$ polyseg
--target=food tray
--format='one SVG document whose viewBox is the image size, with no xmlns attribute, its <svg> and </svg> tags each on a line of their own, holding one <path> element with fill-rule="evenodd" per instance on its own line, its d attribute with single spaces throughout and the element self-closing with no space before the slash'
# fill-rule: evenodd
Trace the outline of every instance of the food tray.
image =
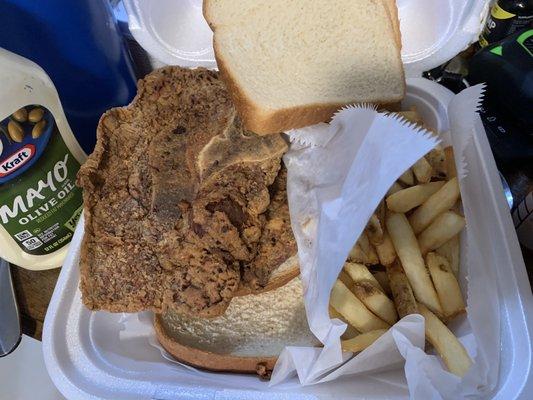
<svg viewBox="0 0 533 400">
<path fill-rule="evenodd" d="M 402 57 L 407 77 L 420 77 L 423 71 L 432 69 L 446 62 L 477 40 L 483 26 L 482 20 L 486 13 L 491 0 L 396 0 L 398 8 L 402 41 Z M 137 42 L 153 57 L 164 64 L 197 67 L 217 68 L 212 43 L 212 33 L 202 14 L 202 0 L 123 0 L 128 19 L 129 30 Z"/>
<path fill-rule="evenodd" d="M 164 360 L 159 351 L 148 343 L 149 331 L 120 338 L 124 315 L 89 311 L 82 304 L 78 287 L 79 274 L 77 268 L 83 229 L 82 222 L 78 227 L 48 309 L 43 331 L 43 349 L 47 369 L 56 386 L 67 398 L 78 399 L 334 399 L 407 399 L 409 395 L 402 368 L 368 376 L 349 377 L 329 383 L 301 388 L 295 379 L 285 384 L 270 389 L 265 381 L 262 391 L 250 389 L 251 383 L 258 381 L 256 376 L 217 373 L 194 372 Z M 489 398 L 498 399 L 533 398 L 532 383 L 527 381 L 531 372 L 532 354 L 533 305 L 530 287 L 521 253 L 493 157 L 483 129 L 479 129 L 474 135 L 473 145 L 467 156 L 471 174 L 475 175 L 487 214 L 493 216 L 483 221 L 483 226 L 487 234 L 483 251 L 487 256 L 487 267 L 498 279 L 498 292 L 486 294 L 499 297 L 501 320 L 501 363 L 497 388 Z M 404 107 L 416 105 L 427 124 L 443 133 L 449 129 L 446 114 L 447 105 L 454 94 L 441 86 L 423 79 L 409 79 Z"/>
</svg>

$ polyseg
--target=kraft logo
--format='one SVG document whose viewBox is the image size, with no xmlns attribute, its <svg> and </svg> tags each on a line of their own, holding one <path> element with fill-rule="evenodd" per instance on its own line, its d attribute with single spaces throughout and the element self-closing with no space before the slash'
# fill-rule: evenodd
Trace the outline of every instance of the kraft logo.
<svg viewBox="0 0 533 400">
<path fill-rule="evenodd" d="M 27 144 L 12 154 L 8 157 L 0 161 L 0 178 L 4 177 L 12 173 L 20 168 L 32 159 L 35 154 L 35 146 L 32 144 Z"/>
</svg>

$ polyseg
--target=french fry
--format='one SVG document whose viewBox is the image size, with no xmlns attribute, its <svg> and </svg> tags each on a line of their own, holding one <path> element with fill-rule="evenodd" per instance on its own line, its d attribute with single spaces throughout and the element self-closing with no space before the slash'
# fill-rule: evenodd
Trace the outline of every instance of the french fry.
<svg viewBox="0 0 533 400">
<path fill-rule="evenodd" d="M 353 292 L 356 296 L 370 311 L 389 324 L 392 325 L 399 319 L 393 302 L 379 289 L 374 285 L 369 282 L 360 281 L 362 282 L 355 282 L 353 286 Z"/>
<path fill-rule="evenodd" d="M 383 242 L 383 229 L 380 220 L 376 214 L 373 214 L 370 219 L 366 226 L 365 231 L 370 242 L 375 245 Z"/>
<path fill-rule="evenodd" d="M 338 277 L 338 279 L 342 282 L 349 288 L 351 288 L 354 282 L 353 281 L 349 275 L 343 270 L 342 269 Z"/>
<path fill-rule="evenodd" d="M 429 252 L 426 257 L 426 261 L 430 274 L 438 295 L 444 312 L 444 317 L 451 318 L 465 311 L 465 305 L 462 293 L 458 282 L 450 267 L 448 260 L 444 257 L 434 252 Z"/>
<path fill-rule="evenodd" d="M 388 295 L 389 297 L 391 294 L 391 290 L 388 277 L 386 272 L 384 271 L 374 271 L 376 272 L 372 272 L 372 274 L 376 280 L 377 280 L 384 293 Z"/>
<path fill-rule="evenodd" d="M 432 195 L 418 208 L 417 208 L 409 218 L 409 221 L 415 234 L 418 234 L 428 227 L 431 222 L 439 215 L 452 207 L 459 198 L 460 194 L 458 182 L 457 178 L 453 178 L 442 186 L 437 192 Z"/>
<path fill-rule="evenodd" d="M 436 249 L 458 234 L 464 227 L 466 223 L 465 218 L 451 211 L 447 211 L 438 216 L 418 237 L 419 244 L 421 253 L 423 254 Z"/>
<path fill-rule="evenodd" d="M 394 182 L 387 192 L 387 196 L 389 196 L 403 189 L 403 185 L 402 187 L 398 182 Z"/>
<path fill-rule="evenodd" d="M 394 248 L 393 244 L 387 231 L 385 229 L 383 237 L 383 241 L 381 244 L 375 245 L 375 249 L 379 259 L 381 265 L 387 266 L 393 263 L 396 258 L 396 252 Z"/>
<path fill-rule="evenodd" d="M 422 204 L 430 197 L 443 187 L 445 183 L 444 181 L 437 181 L 435 182 L 431 182 L 410 187 L 396 192 L 386 198 L 386 202 L 388 209 L 394 212 L 399 212 L 404 213 Z"/>
<path fill-rule="evenodd" d="M 417 303 L 410 284 L 406 275 L 399 261 L 398 260 L 386 268 L 386 270 L 395 306 L 400 318 L 402 318 L 408 315 L 418 313 Z"/>
<path fill-rule="evenodd" d="M 340 280 L 337 280 L 334 285 L 331 293 L 330 302 L 331 306 L 346 319 L 346 321 L 362 333 L 378 329 L 387 329 L 389 325 L 371 312 L 366 307 Z"/>
<path fill-rule="evenodd" d="M 376 211 L 376 214 L 379 220 L 381 226 L 384 231 L 384 223 L 386 216 L 387 211 L 387 207 L 385 203 L 385 198 L 383 198 L 378 207 Z"/>
<path fill-rule="evenodd" d="M 436 252 L 441 255 L 448 259 L 451 268 L 455 275 L 457 276 L 459 272 L 460 258 L 460 235 L 456 235 L 447 242 L 443 244 L 443 245 L 436 249 Z M 378 254 L 379 257 L 379 251 Z"/>
<path fill-rule="evenodd" d="M 379 260 L 376 252 L 374 248 L 370 242 L 366 233 L 364 231 L 358 241 L 360 245 L 362 250 L 365 254 L 367 258 L 369 265 L 374 265 L 379 263 Z"/>
<path fill-rule="evenodd" d="M 372 273 L 368 269 L 365 265 L 357 263 L 353 263 L 347 262 L 344 266 L 344 273 L 349 276 L 351 280 L 351 284 L 359 282 L 367 282 L 371 284 L 383 292 L 383 289 Z M 347 285 L 350 289 L 353 287 Z M 343 279 L 343 283 L 347 284 L 346 283 Z"/>
<path fill-rule="evenodd" d="M 408 186 L 410 186 L 414 185 L 414 176 L 412 171 L 411 168 L 409 168 L 400 176 L 398 180 L 402 183 Z"/>
<path fill-rule="evenodd" d="M 472 361 L 469 356 L 464 347 L 442 321 L 426 307 L 419 303 L 418 306 L 419 312 L 425 319 L 425 329 L 426 339 L 431 343 L 442 358 L 446 366 L 450 372 L 460 377 L 464 376 L 472 364 Z"/>
<path fill-rule="evenodd" d="M 362 263 L 366 265 L 374 265 L 380 263 L 376 252 L 374 248 L 370 243 L 368 237 L 364 231 L 350 252 L 348 259 L 349 261 L 358 263 Z"/>
<path fill-rule="evenodd" d="M 349 324 L 343 316 L 339 313 L 331 306 L 329 306 L 329 315 L 331 319 L 337 318 L 347 324 L 347 328 L 346 330 L 341 337 L 341 338 L 345 340 L 353 338 L 361 334 L 360 333 L 360 332 L 356 330 L 353 326 Z"/>
<path fill-rule="evenodd" d="M 451 178 L 457 177 L 457 173 L 454 156 L 454 152 L 452 147 L 450 146 L 449 146 L 444 149 L 445 156 L 446 170 L 446 171 L 448 179 L 453 179 Z"/>
<path fill-rule="evenodd" d="M 445 153 L 442 147 L 438 145 L 428 153 L 425 157 L 432 167 L 433 171 L 433 177 L 440 178 L 438 179 L 443 179 L 447 177 L 447 169 L 446 158 Z"/>
<path fill-rule="evenodd" d="M 412 166 L 412 170 L 416 178 L 419 183 L 428 183 L 433 175 L 433 170 L 431 164 L 425 159 L 427 158 L 422 157 Z"/>
<path fill-rule="evenodd" d="M 437 294 L 423 260 L 417 240 L 405 215 L 400 213 L 394 213 L 389 215 L 386 221 L 386 226 L 401 264 L 407 276 L 417 300 L 425 304 L 439 315 L 442 315 L 442 309 Z"/>
<path fill-rule="evenodd" d="M 349 255 L 348 256 L 348 261 L 358 263 L 369 264 L 368 260 L 366 256 L 362 250 L 360 245 L 356 242 L 355 244 L 350 251 Z"/>
<path fill-rule="evenodd" d="M 380 329 L 367 332 L 359 335 L 348 340 L 343 340 L 341 343 L 342 350 L 348 352 L 355 352 L 353 353 L 361 352 L 372 344 L 388 330 L 384 329 Z"/>
<path fill-rule="evenodd" d="M 462 206 L 462 204 L 460 200 L 458 200 L 451 208 L 450 210 L 453 211 L 458 214 L 463 215 Z"/>
</svg>

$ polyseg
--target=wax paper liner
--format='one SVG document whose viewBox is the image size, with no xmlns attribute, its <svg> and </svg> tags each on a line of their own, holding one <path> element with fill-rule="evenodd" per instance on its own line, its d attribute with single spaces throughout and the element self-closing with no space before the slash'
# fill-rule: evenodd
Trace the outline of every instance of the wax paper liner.
<svg viewBox="0 0 533 400">
<path fill-rule="evenodd" d="M 489 392 L 496 385 L 499 361 L 499 318 L 496 279 L 483 269 L 484 261 L 480 250 L 483 236 L 476 221 L 481 217 L 476 184 L 468 179 L 468 155 L 472 150 L 473 130 L 481 128 L 477 112 L 483 90 L 481 85 L 464 91 L 453 99 L 449 107 L 450 131 L 442 134 L 443 145 L 453 145 L 467 223 L 462 239 L 461 282 L 466 290 L 468 316 L 451 325 L 475 363 L 463 380 L 446 371 L 438 357 L 424 352 L 423 317 L 409 316 L 401 320 L 385 335 L 364 351 L 349 359 L 341 353 L 339 337 L 345 326 L 338 320 L 329 320 L 327 307 L 330 291 L 351 247 L 364 228 L 366 222 L 388 188 L 406 168 L 428 151 L 427 145 L 433 146 L 435 142 L 421 132 L 412 132 L 412 127 L 403 124 L 395 128 L 367 122 L 388 119 L 367 108 L 349 108 L 336 115 L 329 127 L 323 125 L 312 130 L 312 137 L 301 131 L 289 132 L 293 144 L 285 159 L 288 169 L 288 192 L 292 224 L 298 244 L 308 319 L 311 329 L 324 345 L 323 350 L 288 346 L 282 353 L 272 376 L 271 385 L 277 384 L 296 373 L 302 385 L 321 383 L 348 374 L 368 373 L 396 367 L 399 361 L 405 360 L 405 373 L 412 398 L 456 399 Z M 329 139 L 319 143 L 314 142 L 318 129 L 324 129 Z M 487 299 L 487 291 L 495 294 Z M 476 277 L 466 281 L 466 275 Z"/>
<path fill-rule="evenodd" d="M 432 136 L 398 118 L 378 114 L 371 106 L 349 107 L 340 111 L 331 122 L 290 132 L 291 148 L 285 159 L 289 173 L 288 192 L 292 223 L 298 245 L 308 318 L 313 332 L 325 344 L 325 348 L 287 347 L 281 354 L 270 383 L 280 389 L 293 388 L 295 384 L 309 385 L 334 380 L 345 375 L 362 375 L 368 382 L 404 388 L 394 376 L 383 372 L 403 367 L 411 399 L 458 399 L 489 393 L 496 384 L 499 366 L 499 310 L 496 279 L 484 266 L 486 257 L 481 250 L 492 238 L 475 222 L 488 217 L 481 203 L 479 189 L 468 175 L 468 168 L 484 168 L 476 165 L 468 165 L 469 156 L 474 151 L 472 130 L 483 128 L 475 112 L 480 100 L 483 88 L 478 86 L 469 89 L 454 98 L 449 107 L 450 131 L 440 135 L 444 145 L 454 145 L 467 228 L 461 238 L 461 263 L 460 282 L 467 297 L 468 315 L 450 325 L 473 359 L 475 364 L 463 379 L 448 373 L 438 357 L 424 352 L 424 324 L 421 315 L 407 315 L 371 346 L 355 356 L 341 352 L 339 338 L 346 326 L 340 320 L 329 320 L 327 309 L 330 289 L 351 247 L 387 189 L 400 174 L 437 143 Z M 214 374 L 197 370 L 176 361 L 160 346 L 153 332 L 150 313 L 125 316 L 123 335 L 150 330 L 149 343 L 161 350 L 162 355 L 182 372 L 208 376 L 210 380 L 231 384 L 232 374 Z M 265 383 L 246 380 L 246 388 L 260 389 Z M 367 381 L 354 380 L 354 391 Z M 243 383 L 236 374 L 236 382 Z"/>
</svg>

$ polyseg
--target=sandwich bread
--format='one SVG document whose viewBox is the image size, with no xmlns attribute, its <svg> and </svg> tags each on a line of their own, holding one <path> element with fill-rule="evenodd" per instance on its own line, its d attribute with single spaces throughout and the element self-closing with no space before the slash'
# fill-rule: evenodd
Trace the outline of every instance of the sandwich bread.
<svg viewBox="0 0 533 400">
<path fill-rule="evenodd" d="M 233 298 L 224 315 L 211 319 L 207 319 L 181 315 L 171 312 L 156 316 L 154 325 L 159 342 L 177 360 L 193 366 L 216 371 L 263 373 L 271 371 L 280 353 L 285 346 L 314 346 L 320 344 L 309 329 L 306 317 L 300 278 L 295 278 L 284 286 L 265 293 Z"/>
<path fill-rule="evenodd" d="M 204 0 L 204 15 L 214 33 L 213 45 L 221 77 L 225 81 L 245 127 L 258 134 L 271 134 L 328 120 L 338 109 L 347 104 L 362 102 L 385 104 L 395 103 L 403 98 L 405 89 L 403 67 L 400 54 L 401 40 L 395 0 L 291 0 Z"/>
</svg>

